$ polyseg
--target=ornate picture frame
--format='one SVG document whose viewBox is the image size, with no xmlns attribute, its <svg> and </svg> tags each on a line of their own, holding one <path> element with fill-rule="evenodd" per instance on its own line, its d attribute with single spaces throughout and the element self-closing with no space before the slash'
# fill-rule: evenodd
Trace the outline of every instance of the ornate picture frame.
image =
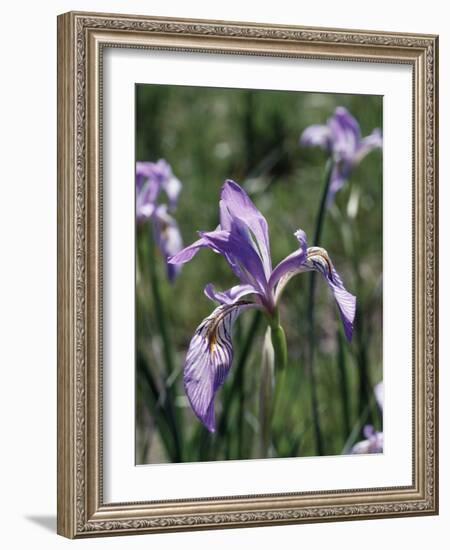
<svg viewBox="0 0 450 550">
<path fill-rule="evenodd" d="M 58 17 L 58 533 L 69 538 L 214 528 L 222 528 L 438 514 L 438 77 L 438 37 L 430 35 L 312 28 L 134 16 L 69 12 Z M 102 120 L 103 52 L 106 47 L 223 54 L 401 64 L 411 66 L 413 75 L 412 228 L 413 273 L 412 388 L 413 413 L 412 484 L 408 486 L 335 490 L 196 499 L 153 500 L 150 490 L 147 502 L 104 503 L 102 382 L 103 378 L 103 193 Z"/>
</svg>

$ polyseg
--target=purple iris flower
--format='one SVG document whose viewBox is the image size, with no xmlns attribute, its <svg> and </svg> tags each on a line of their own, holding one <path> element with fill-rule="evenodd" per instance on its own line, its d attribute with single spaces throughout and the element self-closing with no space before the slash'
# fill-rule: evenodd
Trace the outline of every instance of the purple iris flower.
<svg viewBox="0 0 450 550">
<path fill-rule="evenodd" d="M 216 291 L 212 284 L 208 284 L 204 291 L 207 297 L 220 305 L 199 325 L 190 343 L 184 368 L 184 386 L 193 411 L 210 432 L 215 431 L 214 404 L 215 394 L 226 379 L 232 364 L 233 352 L 231 334 L 233 323 L 243 310 L 260 307 L 270 319 L 278 318 L 277 306 L 284 287 L 291 277 L 301 272 L 316 271 L 322 274 L 336 300 L 347 339 L 351 341 L 356 300 L 345 288 L 327 253 L 323 248 L 307 246 L 306 235 L 301 229 L 295 232 L 300 247 L 273 268 L 270 253 L 268 227 L 266 220 L 240 186 L 229 179 L 223 185 L 219 204 L 220 224 L 213 232 L 199 232 L 199 239 L 169 259 L 169 263 L 179 265 L 190 261 L 201 248 L 208 248 L 223 256 L 238 279 L 240 283 L 225 291 Z"/>
<path fill-rule="evenodd" d="M 355 444 L 351 450 L 351 454 L 370 454 L 381 453 L 383 452 L 384 438 L 383 432 L 376 431 L 372 425 L 366 425 L 363 430 L 363 434 L 365 439 Z M 374 390 L 375 397 L 379 407 L 383 411 L 384 401 L 384 391 L 383 382 L 379 382 L 375 387 Z"/>
<path fill-rule="evenodd" d="M 366 425 L 363 430 L 364 435 L 365 439 L 355 444 L 351 450 L 351 454 L 372 454 L 383 453 L 383 448 L 384 438 L 382 432 L 377 432 L 372 425 Z"/>
<path fill-rule="evenodd" d="M 151 220 L 153 227 L 154 237 L 159 249 L 165 260 L 168 279 L 172 282 L 181 267 L 167 263 L 168 258 L 182 249 L 183 245 L 182 238 L 176 221 L 168 212 L 175 210 L 182 184 L 173 174 L 171 167 L 165 160 L 161 159 L 156 162 L 136 162 L 136 217 L 139 224 Z M 168 204 L 158 204 L 157 200 L 161 191 L 164 191 L 167 198 Z"/>
<path fill-rule="evenodd" d="M 382 138 L 380 129 L 374 129 L 370 135 L 362 138 L 359 123 L 344 107 L 337 107 L 334 113 L 324 125 L 318 124 L 311 125 L 304 130 L 300 138 L 300 145 L 321 147 L 329 154 L 333 161 L 327 199 L 327 206 L 331 205 L 335 194 L 342 187 L 349 176 L 354 166 L 358 164 L 373 149 L 382 147 Z"/>
</svg>

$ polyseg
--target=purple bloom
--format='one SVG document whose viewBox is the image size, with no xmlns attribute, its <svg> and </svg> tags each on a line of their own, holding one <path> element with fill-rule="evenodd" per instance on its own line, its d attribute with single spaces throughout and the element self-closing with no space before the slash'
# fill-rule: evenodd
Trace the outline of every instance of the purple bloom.
<svg viewBox="0 0 450 550">
<path fill-rule="evenodd" d="M 296 274 L 309 271 L 317 271 L 322 274 L 336 300 L 347 338 L 351 341 L 356 303 L 355 297 L 347 292 L 327 253 L 323 248 L 313 247 L 308 248 L 305 233 L 299 229 L 295 234 L 300 247 L 272 269 L 267 222 L 241 187 L 231 180 L 227 180 L 222 187 L 219 205 L 220 215 L 220 225 L 212 232 L 199 232 L 199 239 L 169 259 L 169 263 L 179 265 L 190 261 L 201 248 L 208 248 L 223 256 L 238 279 L 239 284 L 225 291 L 216 291 L 212 284 L 208 284 L 204 291 L 207 297 L 220 304 L 198 327 L 190 344 L 184 368 L 184 383 L 187 396 L 196 415 L 211 432 L 215 430 L 214 411 L 214 396 L 224 381 L 231 367 L 233 356 L 231 333 L 234 321 L 243 310 L 251 308 L 262 308 L 271 318 L 276 314 L 278 301 L 288 280 Z"/>
<path fill-rule="evenodd" d="M 181 267 L 167 263 L 168 258 L 182 249 L 183 243 L 178 226 L 174 218 L 169 214 L 169 210 L 174 210 L 182 187 L 181 183 L 173 174 L 170 166 L 165 160 L 161 159 L 156 162 L 136 162 L 136 216 L 138 224 L 151 220 L 156 243 L 165 260 L 168 279 L 172 282 Z M 157 203 L 158 196 L 163 190 L 168 200 L 168 205 Z"/>
<path fill-rule="evenodd" d="M 378 432 L 370 425 L 366 425 L 363 430 L 365 439 L 355 444 L 351 450 L 351 454 L 370 454 L 383 453 L 383 448 L 384 438 L 382 432 Z"/>
<path fill-rule="evenodd" d="M 372 425 L 366 425 L 363 430 L 363 432 L 365 439 L 355 444 L 351 450 L 351 454 L 367 454 L 382 453 L 383 449 L 384 439 L 383 432 L 377 432 Z M 382 381 L 375 386 L 374 391 L 375 397 L 379 407 L 383 411 L 384 401 L 384 387 Z"/>
<path fill-rule="evenodd" d="M 327 206 L 331 205 L 335 194 L 343 185 L 348 178 L 353 168 L 373 149 L 382 147 L 382 138 L 380 129 L 374 129 L 370 135 L 362 138 L 359 125 L 355 118 L 343 107 L 337 107 L 334 113 L 329 119 L 325 125 L 316 124 L 308 127 L 304 130 L 300 138 L 300 144 L 306 146 L 319 146 L 329 154 L 333 161 L 331 172 L 329 188 L 327 199 Z"/>
</svg>

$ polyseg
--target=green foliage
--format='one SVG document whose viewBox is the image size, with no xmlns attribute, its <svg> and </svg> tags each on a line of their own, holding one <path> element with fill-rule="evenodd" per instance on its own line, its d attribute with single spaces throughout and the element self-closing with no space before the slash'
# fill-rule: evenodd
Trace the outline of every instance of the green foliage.
<svg viewBox="0 0 450 550">
<path fill-rule="evenodd" d="M 214 229 L 218 223 L 218 196 L 224 180 L 230 177 L 244 187 L 269 223 L 272 260 L 275 264 L 298 247 L 293 232 L 302 227 L 312 241 L 316 214 L 321 196 L 326 154 L 319 149 L 299 148 L 298 141 L 301 131 L 310 124 L 324 123 L 338 105 L 345 106 L 360 122 L 363 137 L 382 124 L 382 97 L 373 96 L 140 85 L 136 86 L 136 161 L 166 159 L 183 185 L 176 216 L 186 245 L 197 239 L 196 231 Z M 230 375 L 216 398 L 217 433 L 209 434 L 192 413 L 183 391 L 182 368 L 188 344 L 198 324 L 213 310 L 213 305 L 203 294 L 203 287 L 211 281 L 219 289 L 226 289 L 237 282 L 223 258 L 205 250 L 184 267 L 173 285 L 167 282 L 162 258 L 151 242 L 150 226 L 137 230 L 136 293 L 136 420 L 136 463 L 254 458 L 260 455 L 259 401 L 264 324 L 260 317 L 244 311 L 234 331 L 235 356 Z M 326 215 L 321 242 L 328 251 L 348 290 L 357 296 L 357 320 L 353 343 L 349 345 L 341 338 L 336 306 L 323 280 L 317 280 L 315 311 L 316 326 L 315 375 L 325 454 L 341 454 L 353 429 L 353 439 L 359 437 L 361 426 L 368 420 L 381 430 L 381 417 L 373 399 L 373 385 L 382 379 L 382 158 L 379 151 L 369 154 L 353 172 L 347 185 L 337 193 L 335 203 Z M 311 456 L 316 454 L 306 363 L 308 341 L 307 276 L 298 276 L 287 285 L 280 307 L 280 321 L 286 333 L 288 356 L 283 391 L 272 426 L 272 456 Z"/>
</svg>

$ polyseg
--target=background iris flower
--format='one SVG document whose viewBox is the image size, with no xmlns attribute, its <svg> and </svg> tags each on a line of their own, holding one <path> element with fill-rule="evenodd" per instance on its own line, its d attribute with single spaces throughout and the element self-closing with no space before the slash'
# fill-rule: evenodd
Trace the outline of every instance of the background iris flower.
<svg viewBox="0 0 450 550">
<path fill-rule="evenodd" d="M 305 233 L 299 229 L 295 234 L 300 246 L 273 269 L 270 252 L 267 221 L 240 186 L 228 179 L 222 187 L 219 205 L 220 225 L 212 232 L 199 232 L 199 239 L 170 258 L 169 264 L 176 266 L 190 261 L 201 248 L 209 248 L 225 258 L 240 283 L 225 291 L 216 291 L 212 284 L 205 286 L 205 295 L 220 305 L 200 324 L 191 340 L 184 367 L 184 387 L 193 411 L 210 432 L 215 431 L 214 400 L 216 392 L 224 382 L 230 370 L 233 358 L 233 349 L 231 335 L 233 323 L 243 310 L 253 308 L 261 308 L 266 315 L 271 332 L 277 367 L 282 367 L 286 359 L 286 347 L 283 329 L 280 325 L 277 305 L 286 283 L 296 274 L 309 271 L 317 271 L 323 276 L 336 300 L 347 339 L 351 341 L 356 303 L 356 298 L 346 290 L 325 249 L 317 247 L 308 247 Z"/>
<path fill-rule="evenodd" d="M 300 145 L 307 146 L 317 146 L 325 150 L 330 156 L 332 164 L 326 204 L 330 206 L 336 193 L 344 184 L 354 167 L 373 149 L 382 147 L 382 138 L 380 129 L 374 129 L 371 134 L 362 139 L 359 123 L 346 108 L 340 106 L 336 108 L 334 113 L 328 120 L 326 124 L 315 124 L 306 128 L 300 136 Z"/>
<path fill-rule="evenodd" d="M 169 212 L 173 212 L 176 208 L 178 197 L 182 187 L 181 182 L 175 177 L 169 164 L 165 160 L 161 159 L 156 162 L 136 162 L 136 219 L 139 224 L 146 223 L 149 219 L 152 223 L 154 239 L 166 263 L 166 271 L 168 279 L 172 282 L 180 268 L 167 262 L 168 258 L 182 249 L 183 245 L 182 237 L 175 219 Z M 165 193 L 168 203 L 157 204 L 161 190 Z"/>
<path fill-rule="evenodd" d="M 357 443 L 352 447 L 351 452 L 353 454 L 367 454 L 382 453 L 383 451 L 384 437 L 383 432 L 376 431 L 372 425 L 368 424 L 363 428 L 363 434 L 365 439 Z M 384 399 L 384 389 L 383 382 L 379 382 L 374 388 L 374 392 L 376 400 L 381 411 L 383 411 Z"/>
</svg>

